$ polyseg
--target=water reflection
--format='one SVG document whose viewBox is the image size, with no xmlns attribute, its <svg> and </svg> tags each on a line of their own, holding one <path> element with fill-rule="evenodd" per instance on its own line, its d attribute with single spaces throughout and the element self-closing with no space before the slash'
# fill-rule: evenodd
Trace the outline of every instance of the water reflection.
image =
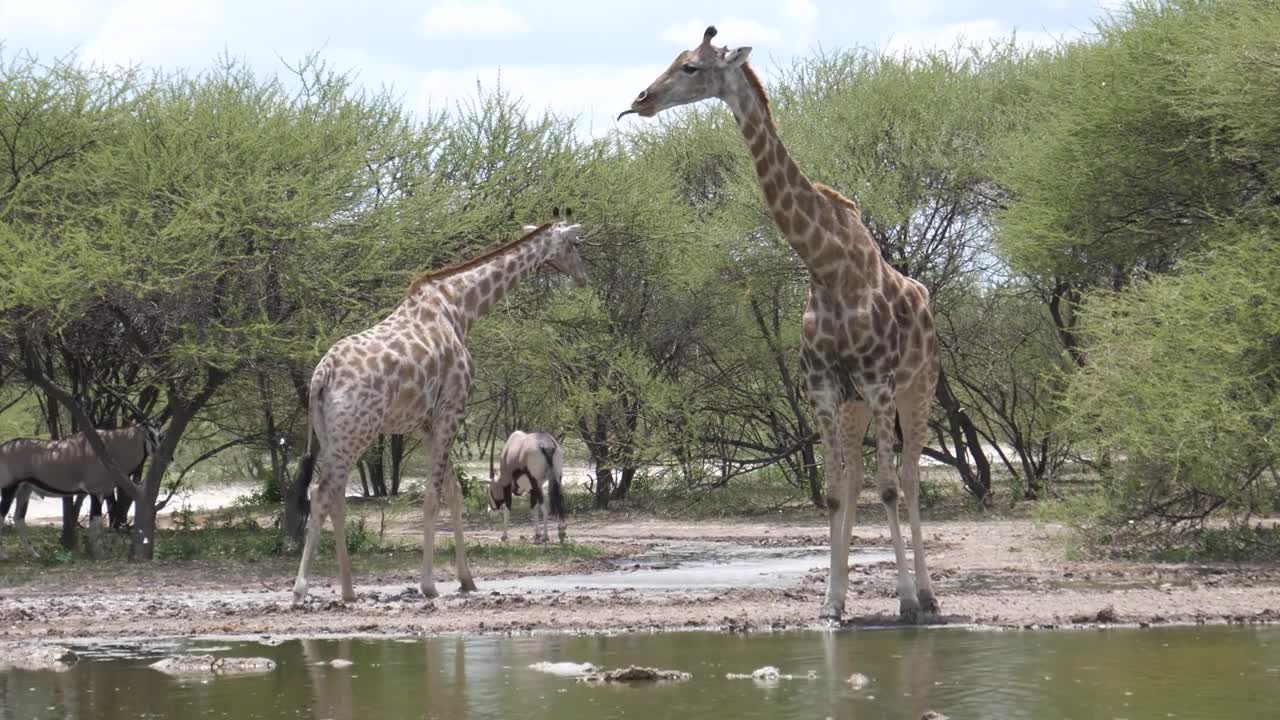
<svg viewBox="0 0 1280 720">
<path fill-rule="evenodd" d="M 171 647 L 83 648 L 88 658 L 66 673 L 13 671 L 0 673 L 0 718 L 303 718 L 344 720 L 377 717 L 452 718 L 760 718 L 797 717 L 917 718 L 929 708 L 957 717 L 1041 718 L 1056 717 L 1265 717 L 1280 703 L 1280 629 L 1192 628 L 1171 630 L 1062 631 L 1033 633 L 917 629 L 739 635 L 696 633 L 572 637 L 295 640 L 276 645 L 185 643 L 180 652 L 269 656 L 279 664 L 270 674 L 232 677 L 174 678 L 147 667 Z M 636 664 L 691 671 L 690 682 L 643 688 L 592 687 L 529 670 L 528 664 L 543 660 L 615 667 Z M 725 679 L 725 673 L 747 673 L 768 664 L 797 677 L 772 683 Z M 847 682 L 854 672 L 870 678 L 860 690 Z M 335 668 L 335 658 L 353 663 Z"/>
</svg>

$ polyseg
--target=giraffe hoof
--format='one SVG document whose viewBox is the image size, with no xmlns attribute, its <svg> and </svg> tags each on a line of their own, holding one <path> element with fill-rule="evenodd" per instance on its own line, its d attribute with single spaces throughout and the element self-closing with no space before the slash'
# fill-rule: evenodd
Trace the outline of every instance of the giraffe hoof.
<svg viewBox="0 0 1280 720">
<path fill-rule="evenodd" d="M 900 622 L 904 624 L 909 624 L 913 625 L 918 624 L 922 621 L 923 617 L 920 606 L 914 599 L 905 599 L 900 602 Z"/>
<path fill-rule="evenodd" d="M 420 591 L 425 598 L 432 599 L 437 598 L 439 594 L 435 587 L 434 582 L 430 583 L 424 583 L 420 584 Z"/>
<path fill-rule="evenodd" d="M 935 616 L 940 615 L 940 607 L 938 602 L 932 592 L 924 591 L 918 592 L 918 601 L 921 609 L 925 614 Z"/>
<path fill-rule="evenodd" d="M 843 614 L 843 605 L 832 602 L 827 602 L 822 607 L 819 614 L 819 619 L 836 622 L 838 623 L 841 619 Z"/>
<path fill-rule="evenodd" d="M 465 593 L 476 592 L 477 588 L 473 579 L 469 578 L 460 579 L 460 592 Z"/>
</svg>

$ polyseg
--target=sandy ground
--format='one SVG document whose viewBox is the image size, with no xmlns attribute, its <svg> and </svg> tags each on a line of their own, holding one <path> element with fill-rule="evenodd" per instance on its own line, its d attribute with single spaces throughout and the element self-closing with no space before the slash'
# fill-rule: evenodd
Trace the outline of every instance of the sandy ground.
<svg viewBox="0 0 1280 720">
<path fill-rule="evenodd" d="M 344 605 L 325 565 L 313 576 L 309 601 L 299 609 L 291 606 L 292 567 L 284 564 L 250 565 L 233 570 L 196 564 L 113 565 L 102 570 L 54 571 L 13 588 L 0 588 L 0 639 L 217 635 L 500 633 L 544 631 L 638 631 L 697 628 L 737 631 L 823 626 L 815 619 L 825 591 L 826 569 L 819 564 L 789 587 L 662 591 L 630 589 L 535 592 L 486 590 L 486 580 L 564 573 L 592 573 L 615 569 L 628 555 L 666 543 L 693 540 L 767 546 L 825 545 L 826 530 L 819 517 L 801 524 L 608 518 L 575 521 L 569 529 L 575 541 L 599 544 L 613 557 L 515 567 L 472 562 L 481 591 L 468 595 L 457 594 L 451 566 L 436 567 L 441 598 L 426 600 L 416 592 L 416 574 L 402 570 L 377 572 L 355 566 L 358 601 Z M 1061 527 L 1019 520 L 937 522 L 926 526 L 926 549 L 945 624 L 1016 628 L 1108 624 L 1280 622 L 1280 567 L 1273 565 L 1211 564 L 1162 564 L 1065 560 L 1068 536 Z M 895 573 L 891 562 L 853 567 L 845 625 L 896 624 Z M 881 524 L 855 527 L 855 547 L 888 547 L 888 534 Z M 477 528 L 468 539 L 495 539 L 491 530 Z"/>
</svg>

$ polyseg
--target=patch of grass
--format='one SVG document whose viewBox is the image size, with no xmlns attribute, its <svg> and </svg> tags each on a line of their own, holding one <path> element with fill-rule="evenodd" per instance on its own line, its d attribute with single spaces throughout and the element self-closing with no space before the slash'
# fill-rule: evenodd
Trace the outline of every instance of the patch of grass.
<svg viewBox="0 0 1280 720">
<path fill-rule="evenodd" d="M 201 563 L 227 567 L 280 564 L 285 569 L 297 561 L 299 550 L 291 547 L 278 529 L 259 526 L 255 521 L 242 519 L 239 523 L 158 530 L 156 538 L 154 567 Z M 129 538 L 123 534 L 103 533 L 98 558 L 90 558 L 82 548 L 71 552 L 58 545 L 58 528 L 37 526 L 30 528 L 33 543 L 41 554 L 40 558 L 31 558 L 13 542 L 11 533 L 6 533 L 6 558 L 0 565 L 0 583 L 10 586 L 37 582 L 42 574 L 54 569 L 63 569 L 79 573 L 91 570 L 105 570 L 127 562 Z M 474 561 L 513 565 L 600 558 L 606 553 L 598 546 L 573 542 L 537 544 L 518 542 L 506 543 L 468 542 L 467 556 Z M 361 571 L 381 571 L 413 567 L 421 563 L 421 544 L 414 542 L 382 542 L 361 518 L 348 522 L 346 536 L 349 553 Z M 317 554 L 322 569 L 334 559 L 334 539 L 331 531 L 324 530 Z M 438 563 L 450 564 L 455 554 L 452 541 L 437 542 L 434 555 Z"/>
<path fill-rule="evenodd" d="M 1179 562 L 1199 562 L 1218 561 L 1241 562 L 1272 562 L 1280 560 L 1280 527 L 1244 526 L 1206 528 L 1186 533 L 1169 545 L 1150 553 L 1154 559 Z"/>
</svg>

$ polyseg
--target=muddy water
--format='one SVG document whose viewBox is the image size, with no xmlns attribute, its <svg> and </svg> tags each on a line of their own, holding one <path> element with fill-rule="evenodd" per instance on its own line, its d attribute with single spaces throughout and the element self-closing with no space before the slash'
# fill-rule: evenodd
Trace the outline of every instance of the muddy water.
<svg viewBox="0 0 1280 720">
<path fill-rule="evenodd" d="M 607 590 L 630 589 L 647 592 L 708 590 L 746 587 L 761 588 L 780 588 L 794 585 L 813 569 L 826 567 L 830 561 L 827 547 L 761 547 L 722 542 L 688 541 L 661 544 L 647 552 L 629 557 L 619 563 L 619 571 L 525 577 L 487 582 L 484 589 L 506 592 L 565 592 L 575 590 Z M 892 551 L 855 549 L 851 553 L 849 563 L 856 565 L 893 560 Z"/>
<path fill-rule="evenodd" d="M 172 644 L 82 646 L 80 662 L 67 672 L 11 671 L 0 673 L 0 718 L 379 718 L 911 718 L 933 709 L 954 718 L 1271 718 L 1280 702 L 1280 629 L 1211 628 L 1010 632 L 905 629 L 739 635 L 695 633 L 641 635 L 474 638 L 290 640 L 277 644 L 195 641 Z M 597 687 L 528 669 L 538 661 L 585 662 L 611 667 L 641 664 L 689 671 L 691 681 L 646 687 Z M 150 662 L 172 652 L 265 656 L 278 662 L 272 671 L 256 675 L 177 679 L 147 667 Z M 747 673 L 768 664 L 797 677 L 770 683 L 725 678 L 726 673 Z M 867 676 L 866 685 L 856 689 L 846 681 L 855 672 Z M 348 668 L 330 664 L 334 659 L 350 660 Z"/>
</svg>

